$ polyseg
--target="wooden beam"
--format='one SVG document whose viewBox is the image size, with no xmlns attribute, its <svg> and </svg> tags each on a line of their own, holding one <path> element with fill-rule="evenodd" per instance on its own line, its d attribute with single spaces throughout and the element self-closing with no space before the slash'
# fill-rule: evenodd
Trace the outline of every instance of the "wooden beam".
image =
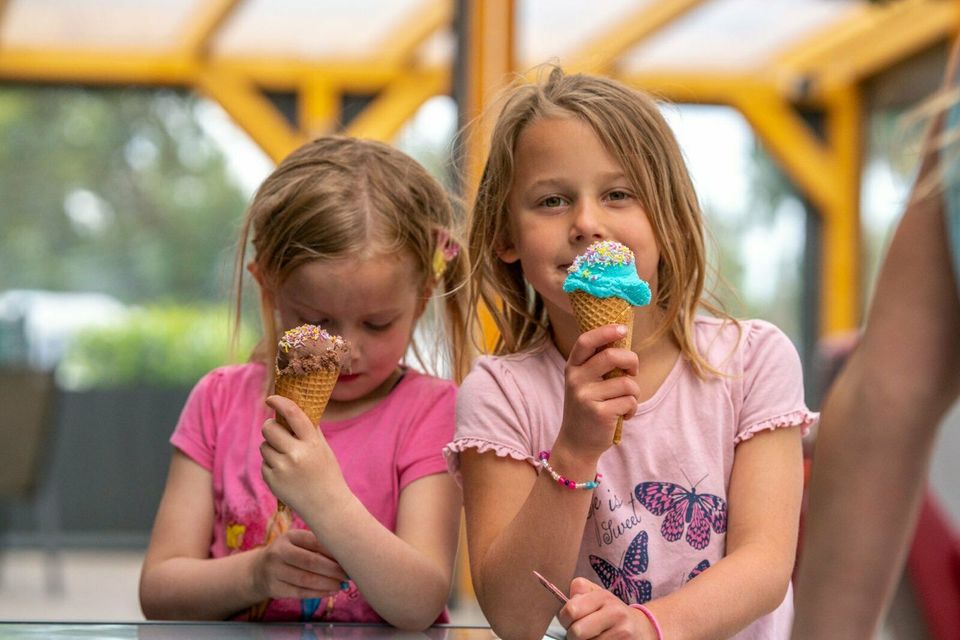
<svg viewBox="0 0 960 640">
<path fill-rule="evenodd" d="M 826 131 L 833 157 L 836 173 L 833 178 L 835 193 L 831 208 L 823 211 L 824 216 L 821 271 L 822 275 L 820 327 L 821 336 L 857 328 L 860 323 L 862 301 L 861 290 L 861 235 L 860 212 L 862 150 L 862 100 L 858 89 L 854 86 L 833 89 L 824 96 L 827 116 Z"/>
<path fill-rule="evenodd" d="M 278 162 L 296 148 L 306 141 L 306 137 L 295 131 L 267 98 L 247 79 L 224 70 L 213 68 L 205 68 L 198 76 L 196 85 L 197 89 L 219 103 L 228 113 L 274 161 Z"/>
<path fill-rule="evenodd" d="M 724 75 L 693 73 L 630 74 L 628 81 L 638 87 L 673 101 L 726 104 L 740 111 L 773 157 L 802 193 L 813 203 L 823 220 L 823 252 L 820 272 L 825 275 L 820 288 L 822 298 L 821 303 L 820 330 L 823 334 L 857 327 L 860 315 L 860 238 L 859 215 L 861 148 L 860 97 L 855 87 L 834 88 L 822 97 L 821 105 L 826 114 L 825 142 L 812 130 L 774 84 L 755 77 L 731 74 Z"/>
<path fill-rule="evenodd" d="M 440 30 L 451 25 L 453 11 L 452 0 L 427 0 L 418 7 L 401 23 L 394 26 L 388 35 L 375 49 L 374 59 L 380 64 L 391 66 L 402 67 L 410 64 L 418 50 L 427 40 Z"/>
<path fill-rule="evenodd" d="M 300 98 L 298 120 L 301 132 L 309 139 L 322 135 L 331 133 L 335 130 L 340 114 L 340 93 L 320 75 L 305 82 L 300 91 Z"/>
<path fill-rule="evenodd" d="M 188 21 L 186 31 L 181 35 L 178 48 L 183 54 L 204 57 L 209 53 L 210 44 L 219 30 L 232 14 L 242 0 L 202 0 L 197 11 Z"/>
<path fill-rule="evenodd" d="M 848 13 L 845 19 L 825 29 L 778 57 L 770 66 L 770 72 L 790 99 L 814 100 L 835 89 L 850 86 L 938 42 L 957 34 L 960 29 L 960 3 L 955 0 L 899 0 L 895 2 L 859 5 Z"/>
<path fill-rule="evenodd" d="M 272 90 L 294 90 L 313 78 L 320 77 L 332 85 L 344 90 L 359 93 L 372 93 L 378 90 L 396 78 L 399 70 L 393 66 L 371 61 L 333 61 L 325 60 L 309 61 L 280 57 L 232 57 L 226 58 L 217 58 L 218 67 L 249 78 L 261 87 Z"/>
<path fill-rule="evenodd" d="M 703 0 L 654 0 L 641 8 L 618 20 L 613 28 L 597 35 L 570 56 L 569 60 L 564 66 L 568 72 L 607 73 L 618 59 L 639 42 L 664 28 L 703 3 Z"/>
<path fill-rule="evenodd" d="M 179 53 L 145 53 L 98 50 L 43 49 L 39 50 L 17 47 L 0 49 L 0 81 L 53 82 L 67 84 L 189 85 L 200 72 L 202 64 L 197 58 Z M 217 68 L 248 79 L 264 89 L 283 91 L 296 90 L 311 78 L 322 77 L 337 88 L 362 93 L 373 93 L 397 77 L 397 69 L 370 62 L 306 62 L 300 59 L 273 57 L 259 58 L 231 57 L 216 59 Z"/>
<path fill-rule="evenodd" d="M 434 96 L 449 93 L 450 75 L 448 69 L 435 69 L 410 72 L 401 76 L 385 88 L 353 121 L 348 128 L 346 133 L 354 137 L 374 139 L 388 143 L 392 141 L 403 124 L 407 122 L 425 101 Z"/>
<path fill-rule="evenodd" d="M 196 60 L 180 55 L 84 50 L 32 50 L 18 47 L 0 49 L 0 80 L 70 84 L 126 84 L 182 86 L 190 83 L 199 70 Z"/>
<path fill-rule="evenodd" d="M 489 133 L 493 123 L 488 120 L 490 107 L 497 94 L 510 82 L 515 66 L 515 4 L 513 0 L 466 0 L 467 14 L 465 18 L 467 26 L 467 48 L 466 93 L 465 104 L 461 105 L 461 119 L 469 127 L 464 146 L 464 177 L 465 193 L 472 194 L 479 180 L 487 150 Z"/>
<path fill-rule="evenodd" d="M 752 90 L 729 95 L 729 103 L 743 114 L 772 155 L 801 191 L 822 211 L 828 212 L 834 209 L 836 196 L 834 178 L 837 171 L 836 162 L 828 145 L 822 142 L 791 105 L 787 102 L 771 87 L 758 84 Z"/>
<path fill-rule="evenodd" d="M 673 102 L 697 104 L 731 104 L 732 96 L 751 93 L 756 90 L 768 88 L 761 78 L 753 74 L 711 71 L 666 70 L 664 71 L 638 72 L 619 74 L 613 74 L 618 80 L 643 90 L 659 98 Z"/>
</svg>

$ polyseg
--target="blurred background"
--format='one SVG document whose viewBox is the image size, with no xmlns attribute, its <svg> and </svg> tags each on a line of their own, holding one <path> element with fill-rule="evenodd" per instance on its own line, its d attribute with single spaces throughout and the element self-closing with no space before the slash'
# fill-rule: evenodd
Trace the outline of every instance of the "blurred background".
<svg viewBox="0 0 960 640">
<path fill-rule="evenodd" d="M 229 352 L 230 285 L 239 223 L 252 193 L 281 157 L 313 136 L 335 132 L 387 141 L 413 155 L 454 192 L 468 198 L 483 158 L 484 139 L 498 89 L 545 63 L 612 76 L 657 95 L 682 145 L 711 228 L 711 259 L 737 296 L 721 288 L 720 297 L 736 315 L 767 318 L 788 333 L 804 359 L 808 403 L 818 408 L 826 385 L 856 336 L 881 254 L 904 204 L 916 166 L 922 120 L 907 118 L 942 80 L 949 41 L 960 31 L 960 1 L 944 0 L 611 0 L 595 4 L 570 0 L 0 0 L 0 415 L 0 619 L 137 619 L 136 580 L 171 453 L 167 441 L 189 389 L 204 372 L 231 359 L 242 360 L 258 333 L 255 311 L 247 309 L 238 352 Z M 955 539 L 960 510 L 960 428 L 945 428 L 931 474 L 931 499 L 939 519 L 920 533 Z M 885 632 L 890 637 L 936 637 L 936 610 L 908 574 Z M 477 619 L 463 561 L 452 603 L 463 621 Z"/>
</svg>

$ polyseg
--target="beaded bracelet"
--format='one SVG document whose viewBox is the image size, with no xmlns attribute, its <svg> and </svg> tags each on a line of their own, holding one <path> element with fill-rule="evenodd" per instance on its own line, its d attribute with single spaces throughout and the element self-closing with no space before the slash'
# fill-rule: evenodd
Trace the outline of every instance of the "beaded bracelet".
<svg viewBox="0 0 960 640">
<path fill-rule="evenodd" d="M 560 474 L 549 464 L 550 452 L 545 450 L 540 452 L 538 456 L 540 465 L 551 477 L 555 481 L 562 486 L 571 489 L 583 489 L 592 490 L 599 486 L 603 474 L 597 473 L 593 481 L 590 481 L 578 483 L 565 477 Z"/>
<path fill-rule="evenodd" d="M 653 627 L 656 634 L 657 640 L 664 640 L 662 629 L 654 615 L 648 608 L 640 604 L 631 604 L 629 607 L 637 609 L 644 614 Z"/>
</svg>

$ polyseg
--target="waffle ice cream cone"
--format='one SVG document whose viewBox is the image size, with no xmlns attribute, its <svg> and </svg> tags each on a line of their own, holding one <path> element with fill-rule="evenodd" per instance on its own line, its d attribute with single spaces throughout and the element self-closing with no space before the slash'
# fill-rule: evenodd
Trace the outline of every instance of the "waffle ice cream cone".
<svg viewBox="0 0 960 640">
<path fill-rule="evenodd" d="M 592 244 L 583 255 L 578 256 L 570 268 L 564 287 L 569 296 L 580 333 L 611 324 L 624 324 L 627 328 L 627 335 L 607 346 L 628 349 L 632 347 L 634 307 L 649 304 L 651 296 L 649 285 L 637 275 L 632 250 L 618 243 L 607 241 Z M 613 444 L 619 445 L 622 438 L 623 417 L 619 416 L 613 438 Z M 614 369 L 603 377 L 607 379 L 625 375 L 621 369 Z"/>
<path fill-rule="evenodd" d="M 304 412 L 314 425 L 318 425 L 330 399 L 350 347 L 341 337 L 332 335 L 315 325 L 302 325 L 286 332 L 278 344 L 275 386 L 274 392 L 295 402 Z M 290 429 L 284 418 L 278 414 L 277 422 Z M 287 507 L 278 500 L 278 511 L 284 511 Z"/>
<path fill-rule="evenodd" d="M 339 376 L 340 370 L 321 370 L 303 375 L 278 375 L 275 384 L 274 393 L 294 401 L 304 412 L 314 425 L 318 425 L 328 403 Z M 277 420 L 286 426 L 282 416 L 278 416 Z"/>
</svg>

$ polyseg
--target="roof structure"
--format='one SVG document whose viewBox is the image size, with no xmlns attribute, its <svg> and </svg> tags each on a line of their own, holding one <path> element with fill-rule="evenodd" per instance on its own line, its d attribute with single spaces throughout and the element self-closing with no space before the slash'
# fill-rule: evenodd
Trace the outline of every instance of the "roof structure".
<svg viewBox="0 0 960 640">
<path fill-rule="evenodd" d="M 482 112 L 492 93 L 517 73 L 551 60 L 569 69 L 608 74 L 674 101 L 725 104 L 740 111 L 823 220 L 821 273 L 830 275 L 821 288 L 821 331 L 830 332 L 858 324 L 860 132 L 865 81 L 950 39 L 960 30 L 959 0 L 611 0 L 595 3 L 570 0 L 176 0 L 0 0 L 0 82 L 111 85 L 175 86 L 195 90 L 217 101 L 272 158 L 278 159 L 310 137 L 332 131 L 389 141 L 426 100 L 438 94 L 455 93 L 467 118 Z M 475 173 L 482 151 L 468 148 L 467 174 Z M 823 126 L 811 126 L 808 113 L 816 113 Z"/>
</svg>

